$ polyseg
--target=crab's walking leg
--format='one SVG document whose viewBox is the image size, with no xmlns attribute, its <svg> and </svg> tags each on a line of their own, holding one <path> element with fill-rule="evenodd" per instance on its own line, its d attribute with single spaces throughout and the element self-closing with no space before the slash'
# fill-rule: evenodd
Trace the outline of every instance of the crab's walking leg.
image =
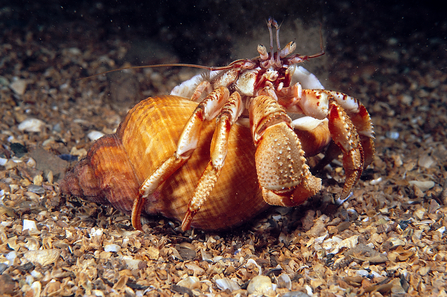
<svg viewBox="0 0 447 297">
<path fill-rule="evenodd" d="M 350 193 L 351 189 L 357 182 L 363 170 L 363 149 L 361 145 L 359 136 L 354 125 L 344 109 L 339 106 L 334 100 L 330 104 L 330 111 L 328 116 L 329 120 L 329 128 L 333 141 L 336 143 L 343 153 L 343 169 L 344 167 L 346 177 L 340 199 L 344 200 Z"/>
<path fill-rule="evenodd" d="M 346 177 L 340 199 L 345 199 L 349 194 L 352 188 L 359 179 L 364 167 L 364 151 L 360 138 L 359 133 L 368 138 L 372 138 L 373 136 L 371 120 L 365 108 L 354 98 L 342 93 L 333 91 L 314 89 L 303 89 L 298 105 L 305 113 L 319 118 L 326 113 L 329 121 L 329 129 L 332 139 L 339 149 L 335 148 L 333 145 L 329 147 L 329 151 L 324 161 L 328 161 L 337 156 L 340 149 L 343 154 L 343 166 L 345 171 Z M 372 147 L 367 147 L 367 153 L 373 151 L 373 142 L 365 142 L 365 144 L 371 144 Z"/>
<path fill-rule="evenodd" d="M 371 119 L 365 107 L 356 99 L 345 94 L 339 92 L 320 89 L 301 89 L 300 85 L 298 83 L 282 92 L 279 99 L 289 112 L 299 112 L 319 119 L 328 118 L 330 135 L 333 141 L 330 145 L 328 149 L 325 157 L 319 165 L 323 165 L 327 164 L 341 153 L 343 153 L 343 164 L 346 174 L 346 179 L 340 199 L 345 199 L 349 194 L 352 187 L 358 180 L 364 168 L 371 163 L 374 152 L 374 145 L 373 141 L 374 135 Z"/>
<path fill-rule="evenodd" d="M 257 171 L 259 181 L 264 199 L 268 203 L 273 205 L 288 206 L 293 206 L 301 204 L 309 197 L 317 193 L 321 188 L 321 180 L 313 176 L 310 172 L 299 140 L 292 127 L 292 121 L 275 99 L 269 96 L 259 96 L 252 99 L 249 107 L 251 128 L 254 142 L 257 147 L 255 157 Z"/>
<path fill-rule="evenodd" d="M 210 82 L 207 80 L 205 80 L 200 83 L 199 83 L 190 99 L 192 101 L 199 101 L 202 95 L 202 94 L 206 94 L 211 93 L 212 89 Z"/>
<path fill-rule="evenodd" d="M 173 155 L 162 163 L 151 176 L 144 181 L 139 191 L 139 195 L 134 201 L 131 218 L 132 224 L 135 229 L 141 229 L 140 215 L 146 198 L 150 195 L 165 181 L 188 160 L 196 148 L 199 140 L 203 121 L 214 119 L 219 113 L 229 96 L 229 92 L 227 88 L 222 87 L 215 90 L 211 93 L 199 104 L 186 124 L 179 139 L 176 150 Z"/>
<path fill-rule="evenodd" d="M 242 103 L 240 94 L 238 92 L 234 92 L 224 106 L 217 120 L 217 126 L 215 130 L 211 144 L 210 154 L 211 158 L 197 185 L 193 198 L 189 201 L 188 209 L 182 222 L 182 230 L 185 231 L 189 229 L 194 216 L 199 210 L 209 196 L 217 181 L 225 161 L 228 150 L 228 140 L 231 128 L 241 114 L 244 108 Z"/>
<path fill-rule="evenodd" d="M 332 91 L 327 90 L 326 93 L 331 95 L 335 100 L 346 112 L 354 125 L 359 136 L 364 156 L 364 163 L 363 165 L 365 169 L 372 162 L 375 150 L 374 143 L 374 132 L 372 122 L 369 114 L 364 105 L 354 98 L 345 94 L 340 92 Z"/>
</svg>

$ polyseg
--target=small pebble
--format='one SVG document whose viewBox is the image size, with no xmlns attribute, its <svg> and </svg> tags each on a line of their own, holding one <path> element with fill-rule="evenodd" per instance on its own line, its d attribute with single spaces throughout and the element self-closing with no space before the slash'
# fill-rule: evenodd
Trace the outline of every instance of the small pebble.
<svg viewBox="0 0 447 297">
<path fill-rule="evenodd" d="M 59 157 L 59 158 L 65 161 L 72 162 L 76 161 L 78 160 L 78 156 L 69 154 L 62 154 L 57 156 Z"/>
<path fill-rule="evenodd" d="M 232 280 L 227 278 L 222 278 L 224 279 L 216 279 L 215 281 L 220 290 L 226 291 L 224 290 L 229 290 L 230 292 L 235 291 L 240 289 L 240 287 L 236 282 Z"/>
<path fill-rule="evenodd" d="M 56 132 L 60 133 L 62 130 L 60 123 L 57 123 L 57 124 L 53 126 L 53 131 Z"/>
<path fill-rule="evenodd" d="M 105 246 L 104 247 L 104 251 L 107 252 L 119 252 L 121 248 L 119 245 L 115 244 L 109 244 Z"/>
<path fill-rule="evenodd" d="M 25 242 L 25 247 L 29 249 L 27 250 L 39 250 L 40 246 L 40 244 L 38 240 L 34 237 L 29 237 L 27 240 L 26 244 Z M 32 265 L 31 263 L 27 263 L 26 265 L 30 264 Z"/>
<path fill-rule="evenodd" d="M 34 270 L 30 272 L 30 275 L 33 276 L 33 277 L 39 279 L 37 278 L 42 278 L 43 276 L 41 272 Z"/>
<path fill-rule="evenodd" d="M 392 46 L 398 44 L 398 39 L 394 37 L 392 37 L 388 39 L 388 44 Z"/>
<path fill-rule="evenodd" d="M 21 79 L 16 79 L 18 80 L 13 81 L 9 86 L 15 93 L 19 95 L 23 95 L 25 92 L 27 85 L 26 81 Z"/>
<path fill-rule="evenodd" d="M 299 291 L 290 291 L 292 292 L 288 292 L 280 296 L 285 297 L 309 297 L 311 296 L 303 292 Z"/>
<path fill-rule="evenodd" d="M 41 294 L 42 287 L 40 282 L 38 281 L 34 281 L 36 282 L 33 282 L 31 286 L 31 289 L 33 293 L 32 297 L 33 296 L 40 296 Z M 30 295 L 28 294 L 28 293 L 24 295 L 26 296 Z"/>
<path fill-rule="evenodd" d="M 70 153 L 71 155 L 75 155 L 81 158 L 86 156 L 87 154 L 87 150 L 85 148 L 77 149 L 77 147 L 75 146 L 71 149 Z"/>
<path fill-rule="evenodd" d="M 103 234 L 103 230 L 99 228 L 98 229 L 94 228 L 92 228 L 90 232 L 90 236 L 92 237 L 97 236 L 102 236 Z"/>
<path fill-rule="evenodd" d="M 408 227 L 411 222 L 410 220 L 403 220 L 399 222 L 398 226 L 403 230 L 404 230 Z"/>
<path fill-rule="evenodd" d="M 33 184 L 28 187 L 28 191 L 29 191 L 36 194 L 45 194 L 45 189 L 43 187 L 39 186 Z"/>
<path fill-rule="evenodd" d="M 23 231 L 27 230 L 32 231 L 36 231 L 38 230 L 36 225 L 35 221 L 30 220 L 26 219 L 24 219 L 23 222 L 22 232 Z"/>
<path fill-rule="evenodd" d="M 41 132 L 45 124 L 44 122 L 38 119 L 34 118 L 28 118 L 19 124 L 18 128 L 20 131 L 33 132 Z"/>
<path fill-rule="evenodd" d="M 421 167 L 428 169 L 429 168 L 436 163 L 434 159 L 430 156 L 428 155 L 423 155 L 419 158 L 418 163 L 418 165 Z"/>
<path fill-rule="evenodd" d="M 73 47 L 71 48 L 68 49 L 68 50 L 70 54 L 75 55 L 80 55 L 82 53 L 80 49 Z"/>
<path fill-rule="evenodd" d="M 403 94 L 401 97 L 402 104 L 403 102 L 406 105 L 411 106 L 413 99 L 412 97 L 406 94 Z"/>
<path fill-rule="evenodd" d="M 185 266 L 189 269 L 193 270 L 195 275 L 201 275 L 205 273 L 205 270 L 199 266 L 193 263 L 186 263 Z"/>
<path fill-rule="evenodd" d="M 376 185 L 378 184 L 382 181 L 382 177 L 379 177 L 379 178 L 371 180 L 370 183 L 372 185 Z"/>
<path fill-rule="evenodd" d="M 191 289 L 195 286 L 196 283 L 200 282 L 200 281 L 198 277 L 191 276 L 193 277 L 189 276 L 179 281 L 177 284 L 179 286 L 185 287 Z"/>
<path fill-rule="evenodd" d="M 54 171 L 50 170 L 44 173 L 46 179 L 49 183 L 53 183 L 53 177 L 54 179 L 53 172 Z"/>
<path fill-rule="evenodd" d="M 37 163 L 36 162 L 33 158 L 29 158 L 27 162 L 26 161 L 26 165 L 30 168 L 35 168 Z"/>
<path fill-rule="evenodd" d="M 140 264 L 142 261 L 138 259 L 133 259 L 128 256 L 123 257 L 123 258 L 126 263 L 128 268 L 132 270 L 138 270 L 141 264 Z"/>
<path fill-rule="evenodd" d="M 2 76 L 0 76 L 0 86 L 5 86 L 9 85 L 9 83 L 8 79 Z"/>
<path fill-rule="evenodd" d="M 425 191 L 430 189 L 434 187 L 435 183 L 432 181 L 409 181 L 410 186 L 411 185 L 414 185 L 418 187 L 421 191 Z"/>
<path fill-rule="evenodd" d="M 426 210 L 422 208 L 417 209 L 415 212 L 414 210 L 414 215 L 420 220 L 422 220 L 423 219 L 426 212 Z"/>
<path fill-rule="evenodd" d="M 99 131 L 94 130 L 88 133 L 88 137 L 91 141 L 95 141 L 105 135 L 103 134 L 105 133 L 103 133 Z"/>
<path fill-rule="evenodd" d="M 43 179 L 42 175 L 39 174 L 39 175 L 34 176 L 33 180 L 33 184 L 37 186 L 41 186 L 43 181 Z"/>
<path fill-rule="evenodd" d="M 158 259 L 160 254 L 160 250 L 158 248 L 149 246 L 146 250 L 146 253 L 149 258 L 149 259 L 153 260 L 157 260 Z"/>
<path fill-rule="evenodd" d="M 10 266 L 14 264 L 14 261 L 17 257 L 17 252 L 13 251 L 10 252 L 5 255 L 5 257 L 8 261 L 8 265 Z"/>
<path fill-rule="evenodd" d="M 247 290 L 249 294 L 261 294 L 267 295 L 272 293 L 273 289 L 271 280 L 268 276 L 262 275 L 258 275 L 253 278 L 250 282 L 247 288 Z"/>
<path fill-rule="evenodd" d="M 277 279 L 278 287 L 283 288 L 287 288 L 285 289 L 291 290 L 292 286 L 292 282 L 290 278 L 286 273 L 281 273 L 283 274 L 279 275 Z"/>
<path fill-rule="evenodd" d="M 14 293 L 14 296 L 19 295 L 20 295 L 16 288 L 16 283 L 17 285 L 18 281 L 14 280 L 11 275 L 7 274 L 3 274 L 5 275 L 0 275 L 0 295 L 13 295 Z"/>
<path fill-rule="evenodd" d="M 385 134 L 387 138 L 393 139 L 396 140 L 399 138 L 399 132 L 395 131 L 387 131 Z"/>
<path fill-rule="evenodd" d="M 11 149 L 16 157 L 20 158 L 21 157 L 27 153 L 28 152 L 27 147 L 19 143 L 11 143 L 10 145 Z"/>
</svg>

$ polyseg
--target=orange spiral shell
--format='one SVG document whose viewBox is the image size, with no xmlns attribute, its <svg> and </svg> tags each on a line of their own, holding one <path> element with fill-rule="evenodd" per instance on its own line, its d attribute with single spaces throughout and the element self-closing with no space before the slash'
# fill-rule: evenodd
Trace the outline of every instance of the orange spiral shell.
<svg viewBox="0 0 447 297">
<path fill-rule="evenodd" d="M 181 97 L 171 96 L 161 96 L 146 99 L 131 109 L 115 134 L 107 135 L 96 141 L 88 153 L 86 158 L 82 160 L 66 176 L 60 185 L 61 192 L 104 204 L 110 204 L 124 213 L 130 214 L 134 200 L 138 194 L 139 188 L 143 181 L 154 172 L 159 165 L 174 153 L 179 138 L 185 124 L 198 104 Z M 229 149 L 223 169 L 216 186 L 208 199 L 194 218 L 192 227 L 208 230 L 218 230 L 240 225 L 268 207 L 262 197 L 257 178 L 254 155 L 255 149 L 249 129 L 236 123 L 232 128 L 228 145 Z M 192 197 L 198 181 L 210 158 L 210 144 L 215 126 L 215 121 L 204 123 L 199 143 L 191 158 L 152 195 L 145 201 L 144 210 L 146 214 L 158 214 L 181 221 L 185 215 L 189 201 Z"/>
</svg>

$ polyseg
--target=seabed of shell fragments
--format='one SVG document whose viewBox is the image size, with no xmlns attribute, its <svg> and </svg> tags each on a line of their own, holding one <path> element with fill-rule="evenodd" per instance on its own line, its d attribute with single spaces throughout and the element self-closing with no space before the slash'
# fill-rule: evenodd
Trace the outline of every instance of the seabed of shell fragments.
<svg viewBox="0 0 447 297">
<path fill-rule="evenodd" d="M 148 69 L 78 80 L 83 77 L 122 66 L 123 58 L 135 50 L 136 45 L 118 34 L 120 30 L 108 32 L 105 26 L 116 28 L 113 22 L 97 22 L 95 14 L 114 12 L 99 2 L 76 12 L 48 1 L 48 11 L 37 3 L 4 7 L 0 11 L 2 33 L 0 47 L 0 294 L 18 296 L 248 296 L 422 296 L 447 296 L 447 183 L 447 143 L 446 136 L 447 118 L 446 23 L 429 18 L 434 7 L 408 8 L 394 4 L 366 4 L 361 7 L 345 2 L 329 5 L 323 13 L 328 69 L 324 85 L 357 97 L 370 111 L 375 128 L 377 149 L 373 164 L 365 171 L 350 200 L 339 206 L 334 203 L 343 183 L 343 169 L 336 160 L 322 172 L 323 190 L 305 205 L 293 209 L 275 208 L 240 228 L 223 233 L 206 233 L 199 230 L 181 232 L 179 223 L 163 218 L 147 218 L 142 232 L 133 230 L 128 217 L 112 209 L 59 194 L 58 181 L 76 157 L 85 155 L 94 138 L 103 133 L 112 133 L 124 116 L 126 101 L 142 99 L 150 95 L 165 94 L 174 86 L 194 73 L 191 69 Z M 218 28 L 218 22 L 226 22 L 223 17 L 207 32 L 199 27 L 179 32 L 163 26 L 164 46 L 150 40 L 139 45 L 157 52 L 151 63 L 183 61 L 174 49 L 166 48 L 171 39 L 206 34 L 196 46 L 209 45 L 209 34 L 215 34 L 230 45 L 238 40 L 231 38 L 231 27 Z M 209 60 L 200 56 L 196 61 L 231 62 L 220 56 Z M 253 27 L 265 29 L 264 21 L 267 16 L 260 16 Z M 216 55 L 227 53 L 228 47 L 215 47 Z M 290 11 L 282 28 L 294 22 Z"/>
</svg>

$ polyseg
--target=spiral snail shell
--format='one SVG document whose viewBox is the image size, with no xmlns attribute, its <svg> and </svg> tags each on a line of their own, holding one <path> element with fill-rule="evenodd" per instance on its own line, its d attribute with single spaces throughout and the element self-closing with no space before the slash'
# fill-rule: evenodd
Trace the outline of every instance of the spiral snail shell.
<svg viewBox="0 0 447 297">
<path fill-rule="evenodd" d="M 105 136 L 95 142 L 84 159 L 79 162 L 65 177 L 60 186 L 62 193 L 75 196 L 102 204 L 109 204 L 126 214 L 130 214 L 134 200 L 138 195 L 140 185 L 163 161 L 175 151 L 178 139 L 185 124 L 198 103 L 176 96 L 161 96 L 146 99 L 132 108 L 117 130 L 115 134 Z M 227 159 L 218 183 L 212 192 L 211 199 L 207 200 L 195 217 L 191 227 L 207 230 L 218 230 L 241 224 L 250 219 L 266 208 L 257 179 L 254 154 L 255 150 L 249 129 L 238 124 L 234 124 L 229 141 L 229 149 Z M 148 198 L 142 212 L 148 215 L 158 214 L 181 221 L 186 213 L 189 200 L 210 157 L 210 145 L 215 127 L 215 121 L 204 123 L 199 144 L 190 160 Z"/>
</svg>

